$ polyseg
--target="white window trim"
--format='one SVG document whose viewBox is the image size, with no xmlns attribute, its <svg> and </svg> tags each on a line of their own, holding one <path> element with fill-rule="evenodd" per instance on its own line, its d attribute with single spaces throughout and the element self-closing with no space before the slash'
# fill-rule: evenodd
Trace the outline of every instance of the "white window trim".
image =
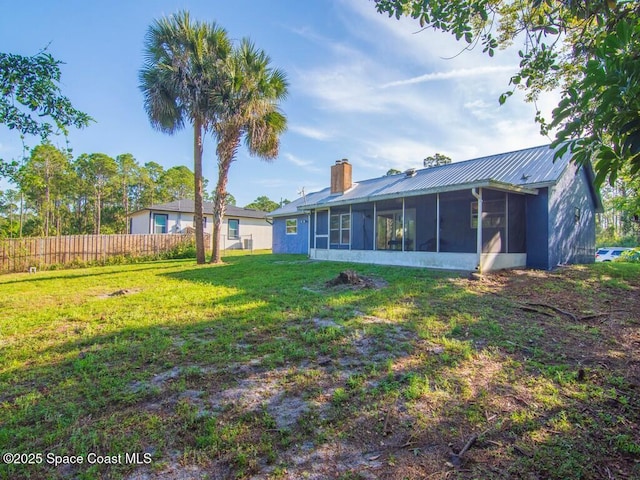
<svg viewBox="0 0 640 480">
<path fill-rule="evenodd" d="M 228 219 L 227 224 L 227 238 L 230 240 L 238 240 L 241 238 L 240 235 L 240 221 L 241 220 L 233 218 L 235 219 Z M 231 236 L 231 231 L 230 222 L 233 221 L 237 222 L 237 233 L 233 236 Z"/>
<path fill-rule="evenodd" d="M 337 216 L 339 220 L 339 229 L 331 229 L 331 221 L 329 227 L 329 241 L 331 238 L 331 232 L 335 231 L 338 232 L 339 240 L 338 242 L 330 242 L 331 245 L 351 245 L 351 213 L 331 213 L 330 216 L 330 221 L 332 216 Z M 349 221 L 349 228 L 343 228 L 342 223 L 343 217 L 348 217 Z M 342 241 L 343 237 L 342 236 L 344 231 L 349 231 L 349 241 L 345 243 Z"/>
<path fill-rule="evenodd" d="M 286 235 L 297 235 L 298 233 L 298 219 L 286 219 L 285 222 L 285 231 Z M 290 225 L 288 225 L 288 222 L 295 222 L 294 226 L 295 230 L 294 232 L 289 232 Z"/>
</svg>

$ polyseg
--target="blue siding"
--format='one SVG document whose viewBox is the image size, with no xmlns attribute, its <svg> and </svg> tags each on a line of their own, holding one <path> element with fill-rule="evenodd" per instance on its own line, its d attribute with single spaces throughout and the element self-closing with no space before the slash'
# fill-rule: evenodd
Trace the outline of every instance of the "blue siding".
<svg viewBox="0 0 640 480">
<path fill-rule="evenodd" d="M 588 178 L 584 169 L 577 170 L 572 164 L 567 170 L 556 186 L 552 187 L 549 199 L 549 269 L 561 264 L 592 263 L 595 259 L 595 213 L 596 206 L 590 193 Z"/>
<path fill-rule="evenodd" d="M 526 241 L 527 267 L 547 270 L 550 268 L 549 259 L 549 254 L 548 233 L 549 229 L 548 206 L 548 188 L 541 188 L 538 195 L 529 195 L 526 199 Z"/>
<path fill-rule="evenodd" d="M 583 168 L 577 172 L 574 166 L 570 165 L 554 187 L 541 189 L 538 196 L 528 196 L 526 204 L 527 210 L 527 266 L 532 268 L 551 269 L 561 264 L 592 263 L 595 257 L 595 215 L 597 207 L 589 187 L 589 179 Z"/>
<path fill-rule="evenodd" d="M 308 254 L 308 237 L 309 227 L 307 215 L 299 215 L 297 216 L 274 218 L 273 223 L 273 228 L 272 247 L 273 253 L 300 254 Z M 287 234 L 286 229 L 286 220 L 297 219 L 297 234 Z"/>
</svg>

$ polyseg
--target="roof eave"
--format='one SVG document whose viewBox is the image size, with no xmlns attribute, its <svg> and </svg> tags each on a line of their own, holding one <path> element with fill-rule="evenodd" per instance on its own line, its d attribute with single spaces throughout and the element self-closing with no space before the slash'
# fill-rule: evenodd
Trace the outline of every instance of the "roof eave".
<svg viewBox="0 0 640 480">
<path fill-rule="evenodd" d="M 454 191 L 465 190 L 476 188 L 490 188 L 498 190 L 524 194 L 537 195 L 538 190 L 529 186 L 522 186 L 498 181 L 491 179 L 486 179 L 470 183 L 416 190 L 399 193 L 393 193 L 381 195 L 375 195 L 353 199 L 349 199 L 304 205 L 298 207 L 298 212 L 303 213 L 320 208 L 342 206 L 352 204 L 368 203 L 374 201 L 380 201 L 405 197 L 412 197 L 430 194 L 443 193 Z M 283 214 L 282 216 L 288 216 Z"/>
</svg>

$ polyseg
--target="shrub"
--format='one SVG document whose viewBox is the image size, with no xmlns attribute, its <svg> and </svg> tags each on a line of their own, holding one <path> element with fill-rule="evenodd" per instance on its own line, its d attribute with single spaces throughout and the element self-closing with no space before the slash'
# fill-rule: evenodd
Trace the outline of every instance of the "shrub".
<svg viewBox="0 0 640 480">
<path fill-rule="evenodd" d="M 632 250 L 624 251 L 619 258 L 620 261 L 635 263 L 640 263 L 640 247 L 639 247 Z"/>
</svg>

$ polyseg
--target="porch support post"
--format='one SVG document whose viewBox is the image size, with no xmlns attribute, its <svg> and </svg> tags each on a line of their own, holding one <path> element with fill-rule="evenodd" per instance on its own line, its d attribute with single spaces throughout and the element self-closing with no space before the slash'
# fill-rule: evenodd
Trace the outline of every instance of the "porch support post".
<svg viewBox="0 0 640 480">
<path fill-rule="evenodd" d="M 318 211 L 316 208 L 314 211 L 314 227 L 313 231 L 314 239 L 314 247 L 315 257 L 313 258 L 317 258 L 317 252 L 318 248 L 317 241 L 317 232 L 318 226 L 317 215 Z"/>
<path fill-rule="evenodd" d="M 505 253 L 510 253 L 509 246 L 509 199 L 510 195 L 507 191 L 505 194 L 505 239 L 506 244 Z"/>
<path fill-rule="evenodd" d="M 480 273 L 482 272 L 482 248 L 483 214 L 483 210 L 482 189 L 481 187 L 476 190 L 474 187 L 471 192 L 473 196 L 477 199 L 478 205 L 477 235 L 477 268 Z"/>
<path fill-rule="evenodd" d="M 436 195 L 436 252 L 439 253 L 440 251 L 440 195 L 438 192 Z"/>
<path fill-rule="evenodd" d="M 372 246 L 374 251 L 377 250 L 377 202 L 374 201 L 373 204 L 373 244 Z"/>
<path fill-rule="evenodd" d="M 308 235 L 308 249 L 307 247 L 308 256 L 310 259 L 311 241 L 311 237 L 312 233 L 311 226 L 311 213 L 307 213 L 307 219 L 308 227 L 307 225 Z M 315 246 L 315 237 L 314 239 L 314 248 Z M 315 235 L 314 231 L 313 234 Z M 285 223 L 286 225 L 286 220 Z"/>
<path fill-rule="evenodd" d="M 353 249 L 352 248 L 352 236 L 353 230 L 352 225 L 353 221 L 352 212 L 352 206 L 350 203 L 349 208 L 349 250 Z"/>
<path fill-rule="evenodd" d="M 402 200 L 402 250 L 400 251 L 404 252 L 405 250 L 406 228 L 405 221 L 405 197 L 403 197 Z"/>
<path fill-rule="evenodd" d="M 331 249 L 330 244 L 331 246 L 330 240 L 331 242 L 331 207 L 329 207 L 327 217 L 327 250 Z"/>
</svg>

